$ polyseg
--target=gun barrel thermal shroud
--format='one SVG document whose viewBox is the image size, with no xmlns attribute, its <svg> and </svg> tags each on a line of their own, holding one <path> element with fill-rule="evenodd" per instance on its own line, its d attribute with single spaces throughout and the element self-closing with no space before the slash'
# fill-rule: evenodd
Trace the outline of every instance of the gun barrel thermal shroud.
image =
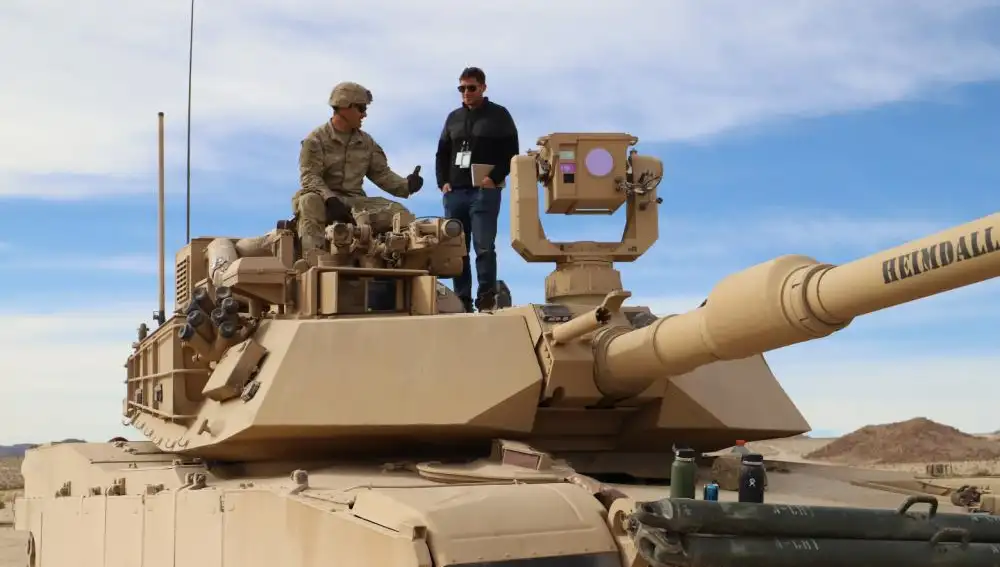
<svg viewBox="0 0 1000 567">
<path fill-rule="evenodd" d="M 916 567 L 950 565 L 995 567 L 1000 565 L 1000 518 L 975 514 L 938 514 L 938 499 L 928 496 L 911 496 L 896 510 L 711 501 L 683 499 L 639 503 L 630 521 L 639 554 L 652 566 L 775 567 L 838 567 L 850 565 L 878 565 L 882 567 Z M 911 512 L 909 507 L 918 503 L 929 504 L 928 512 Z"/>
</svg>

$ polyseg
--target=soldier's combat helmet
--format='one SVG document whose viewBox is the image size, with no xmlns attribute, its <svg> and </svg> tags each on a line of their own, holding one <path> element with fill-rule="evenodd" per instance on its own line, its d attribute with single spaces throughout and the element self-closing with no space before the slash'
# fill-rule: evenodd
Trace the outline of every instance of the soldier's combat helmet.
<svg viewBox="0 0 1000 567">
<path fill-rule="evenodd" d="M 366 105 L 371 103 L 373 99 L 371 91 L 359 84 L 354 82 L 340 82 L 333 89 L 330 96 L 329 101 L 330 106 L 334 108 L 341 108 L 348 107 L 353 104 L 359 104 Z"/>
</svg>

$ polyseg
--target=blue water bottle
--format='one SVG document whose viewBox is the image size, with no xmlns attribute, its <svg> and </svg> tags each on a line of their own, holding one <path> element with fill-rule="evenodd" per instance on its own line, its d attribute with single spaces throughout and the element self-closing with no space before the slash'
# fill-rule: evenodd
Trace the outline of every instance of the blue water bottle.
<svg viewBox="0 0 1000 567">
<path fill-rule="evenodd" d="M 712 480 L 704 486 L 703 491 L 703 500 L 708 501 L 718 501 L 719 491 L 719 486 L 715 480 Z"/>
</svg>

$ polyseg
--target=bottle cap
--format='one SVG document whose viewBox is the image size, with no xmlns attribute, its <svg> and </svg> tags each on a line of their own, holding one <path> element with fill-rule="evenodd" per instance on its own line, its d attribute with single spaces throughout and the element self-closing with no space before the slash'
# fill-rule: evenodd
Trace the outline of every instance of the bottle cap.
<svg viewBox="0 0 1000 567">
<path fill-rule="evenodd" d="M 675 455 L 679 458 L 690 459 L 695 459 L 695 450 L 688 448 L 678 448 Z"/>
</svg>

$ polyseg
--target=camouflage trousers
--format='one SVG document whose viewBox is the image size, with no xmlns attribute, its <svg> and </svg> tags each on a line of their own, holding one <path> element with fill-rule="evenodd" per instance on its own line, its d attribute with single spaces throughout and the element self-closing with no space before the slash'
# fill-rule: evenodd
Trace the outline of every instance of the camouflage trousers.
<svg viewBox="0 0 1000 567">
<path fill-rule="evenodd" d="M 327 248 L 324 232 L 327 221 L 325 197 L 314 191 L 298 190 L 292 198 L 293 213 L 298 216 L 296 229 L 303 251 L 313 248 Z M 354 215 L 367 211 L 371 216 L 371 222 L 376 232 L 385 232 L 392 229 L 392 220 L 395 213 L 401 213 L 412 220 L 413 216 L 407 208 L 396 202 L 380 197 L 357 196 L 340 194 L 336 197 L 350 208 Z"/>
</svg>

